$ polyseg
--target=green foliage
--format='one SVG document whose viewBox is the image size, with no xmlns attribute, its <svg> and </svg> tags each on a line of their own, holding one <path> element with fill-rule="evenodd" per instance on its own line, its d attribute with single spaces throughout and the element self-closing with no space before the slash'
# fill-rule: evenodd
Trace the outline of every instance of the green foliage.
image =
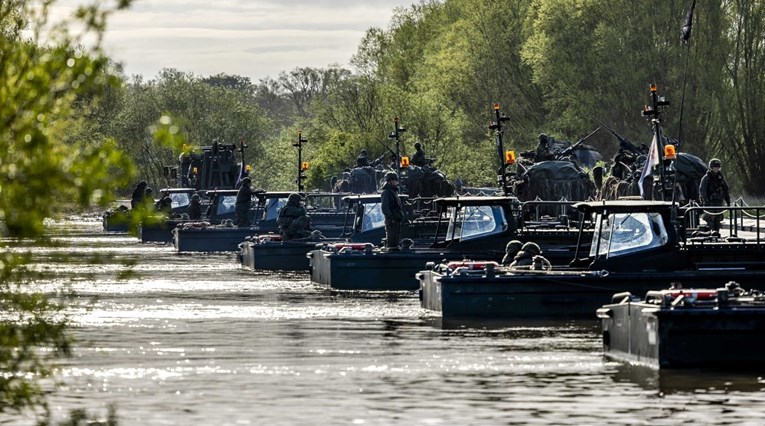
<svg viewBox="0 0 765 426">
<path fill-rule="evenodd" d="M 122 184 L 131 177 L 134 170 L 128 158 L 116 149 L 116 141 L 97 137 L 82 137 L 81 131 L 92 124 L 82 121 L 94 110 L 100 97 L 114 80 L 108 73 L 109 63 L 100 50 L 98 43 L 110 10 L 94 6 L 76 9 L 76 21 L 85 31 L 74 37 L 66 31 L 73 21 L 50 25 L 48 14 L 54 1 L 35 2 L 5 1 L 0 4 L 0 105 L 0 220 L 5 236 L 18 243 L 22 239 L 43 240 L 43 221 L 73 207 L 104 206 L 110 201 L 111 188 Z M 41 277 L 24 268 L 30 257 L 19 251 L 3 250 L 0 256 L 0 309 L 3 313 L 0 330 L 0 411 L 6 411 L 46 405 L 38 380 L 49 376 L 55 360 L 70 353 L 71 339 L 67 332 L 68 323 L 63 299 L 55 301 L 25 288 L 28 280 Z M 81 37 L 95 35 L 96 45 L 89 49 L 81 47 Z M 129 2 L 119 1 L 115 8 L 125 7 Z"/>
<path fill-rule="evenodd" d="M 184 143 L 195 146 L 210 146 L 214 139 L 221 143 L 238 144 L 243 141 L 249 146 L 245 153 L 245 161 L 256 169 L 265 165 L 264 150 L 265 142 L 270 136 L 270 122 L 253 97 L 255 90 L 248 80 L 236 76 L 220 75 L 204 78 L 172 69 L 165 69 L 153 80 L 145 82 L 139 77 L 135 78 L 127 85 L 119 107 L 119 111 L 111 130 L 113 135 L 120 143 L 120 148 L 131 156 L 139 166 L 139 175 L 153 187 L 166 187 L 172 183 L 164 174 L 165 167 L 177 164 L 180 147 L 176 144 L 175 148 L 155 141 L 154 126 L 164 117 L 172 117 L 178 136 L 182 136 Z M 133 189 L 125 186 L 123 192 Z"/>
</svg>

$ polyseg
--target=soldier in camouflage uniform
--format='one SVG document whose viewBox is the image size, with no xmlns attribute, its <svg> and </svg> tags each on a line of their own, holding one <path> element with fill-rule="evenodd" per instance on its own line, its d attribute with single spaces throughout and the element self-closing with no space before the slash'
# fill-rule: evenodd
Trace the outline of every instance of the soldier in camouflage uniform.
<svg viewBox="0 0 765 426">
<path fill-rule="evenodd" d="M 246 227 L 250 225 L 250 220 L 249 213 L 250 211 L 253 192 L 251 188 L 251 180 L 249 177 L 245 177 L 242 181 L 236 197 L 235 209 L 237 220 L 237 226 L 242 227 Z"/>
<path fill-rule="evenodd" d="M 721 160 L 714 158 L 709 163 L 709 168 L 706 174 L 702 177 L 699 188 L 699 195 L 701 206 L 730 206 L 730 197 L 728 184 L 721 172 Z M 710 229 L 714 231 L 719 231 L 723 217 L 722 211 L 705 213 L 702 217 L 707 223 Z"/>
<path fill-rule="evenodd" d="M 398 244 L 399 244 L 401 224 L 404 218 L 403 209 L 403 205 L 398 194 L 398 175 L 394 172 L 388 172 L 385 177 L 386 183 L 383 188 L 381 196 L 381 208 L 385 218 L 386 244 L 386 249 L 394 251 L 399 249 Z"/>
<path fill-rule="evenodd" d="M 311 221 L 304 206 L 302 204 L 300 195 L 296 193 L 292 193 L 288 198 L 287 204 L 280 209 L 278 217 L 278 224 L 282 235 L 285 240 L 304 238 L 311 236 Z"/>
</svg>

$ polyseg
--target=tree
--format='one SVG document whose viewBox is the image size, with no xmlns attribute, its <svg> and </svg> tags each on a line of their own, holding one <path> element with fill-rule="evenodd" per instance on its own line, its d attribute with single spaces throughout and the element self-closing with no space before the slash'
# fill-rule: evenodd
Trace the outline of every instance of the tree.
<svg viewBox="0 0 765 426">
<path fill-rule="evenodd" d="M 129 5 L 130 1 L 120 0 L 110 9 L 94 6 L 77 8 L 75 17 L 57 25 L 49 25 L 49 14 L 54 1 L 5 1 L 0 4 L 0 118 L 0 217 L 4 235 L 13 239 L 29 239 L 44 241 L 43 220 L 73 206 L 105 205 L 109 200 L 110 188 L 121 184 L 134 172 L 131 163 L 117 150 L 114 141 L 92 138 L 78 138 L 76 129 L 81 129 L 84 112 L 90 111 L 114 79 L 108 74 L 109 62 L 100 49 L 100 41 L 109 13 Z M 0 310 L 4 313 L 0 325 L 0 368 L 5 373 L 0 376 L 0 410 L 16 410 L 46 404 L 37 379 L 48 376 L 55 359 L 68 355 L 71 347 L 66 316 L 59 316 L 65 305 L 42 294 L 26 291 L 24 284 L 31 275 L 24 267 L 27 256 L 3 249 L 0 258 Z M 66 30 L 71 24 L 85 28 L 78 37 Z M 82 47 L 86 36 L 92 36 L 95 41 L 90 48 Z"/>
</svg>

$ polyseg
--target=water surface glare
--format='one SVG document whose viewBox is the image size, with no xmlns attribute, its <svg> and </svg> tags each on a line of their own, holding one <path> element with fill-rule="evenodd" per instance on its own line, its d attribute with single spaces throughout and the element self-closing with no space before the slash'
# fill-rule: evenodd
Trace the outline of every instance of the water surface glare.
<svg viewBox="0 0 765 426">
<path fill-rule="evenodd" d="M 63 362 L 55 377 L 62 385 L 49 396 L 57 420 L 76 407 L 105 414 L 108 404 L 116 404 L 120 425 L 260 425 L 327 424 L 380 425 L 611 424 L 764 424 L 765 380 L 757 373 L 719 373 L 700 371 L 662 372 L 603 359 L 596 320 L 491 324 L 443 324 L 437 316 L 420 309 L 416 294 L 334 294 L 310 283 L 307 274 L 271 274 L 240 271 L 235 255 L 177 254 L 169 245 L 143 244 L 133 236 L 101 233 L 100 222 L 84 217 L 48 224 L 58 247 L 18 247 L 14 250 L 30 250 L 37 262 L 32 269 L 61 273 L 62 278 L 33 284 L 36 289 L 52 293 L 65 284 L 78 294 L 70 309 L 78 341 L 72 358 Z M 0 417 L 1 424 L 34 424 L 32 417 Z M 128 263 L 131 274 L 118 278 Z"/>
</svg>

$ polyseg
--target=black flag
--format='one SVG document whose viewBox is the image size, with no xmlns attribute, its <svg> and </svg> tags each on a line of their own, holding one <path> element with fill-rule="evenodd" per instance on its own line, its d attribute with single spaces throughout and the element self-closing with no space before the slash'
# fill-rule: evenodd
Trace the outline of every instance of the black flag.
<svg viewBox="0 0 765 426">
<path fill-rule="evenodd" d="M 688 45 L 690 40 L 693 23 L 693 15 L 695 7 L 696 1 L 697 0 L 693 0 L 690 10 L 686 16 L 684 24 L 682 28 L 682 38 L 684 45 Z"/>
</svg>

